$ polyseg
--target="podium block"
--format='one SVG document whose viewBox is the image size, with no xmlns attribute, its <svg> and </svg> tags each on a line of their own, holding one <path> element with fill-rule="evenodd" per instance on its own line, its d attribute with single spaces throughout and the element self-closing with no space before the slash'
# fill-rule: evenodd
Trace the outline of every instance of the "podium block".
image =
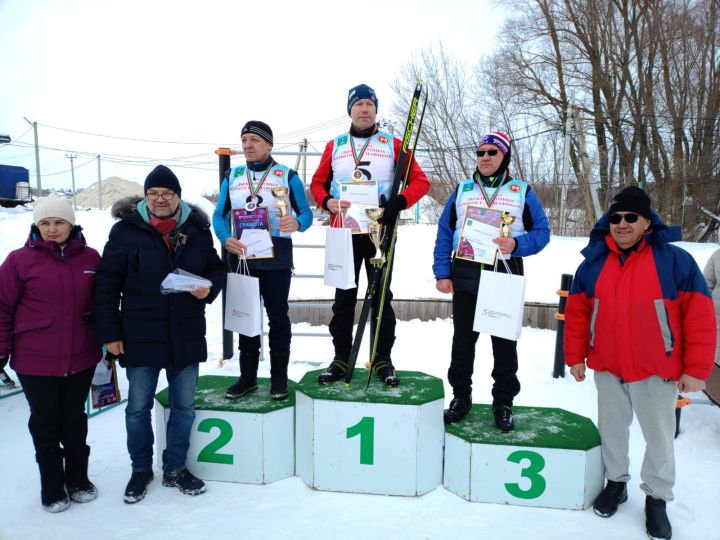
<svg viewBox="0 0 720 540">
<path fill-rule="evenodd" d="M 474 404 L 469 415 L 460 422 L 446 426 L 444 477 L 444 487 L 469 501 L 500 503 L 517 505 L 569 509 L 582 509 L 590 506 L 603 487 L 604 479 L 599 433 L 592 420 L 558 408 L 514 407 L 515 429 L 509 433 L 502 433 L 495 427 L 491 406 Z"/>
<path fill-rule="evenodd" d="M 318 490 L 410 496 L 420 495 L 437 487 L 442 479 L 443 440 L 444 432 L 442 415 L 444 391 L 441 379 L 418 372 L 398 372 L 402 384 L 395 388 L 386 387 L 374 374 L 369 389 L 365 391 L 368 370 L 356 369 L 352 384 L 346 389 L 343 380 L 321 386 L 316 379 L 321 370 L 308 372 L 298 384 L 296 398 L 296 472 L 308 486 Z"/>
<path fill-rule="evenodd" d="M 257 391 L 234 401 L 224 398 L 225 389 L 236 381 L 236 377 L 206 375 L 199 377 L 196 392 L 196 417 L 193 424 L 186 464 L 189 471 L 201 479 L 258 484 L 268 483 L 295 475 L 294 447 L 295 383 L 289 380 L 290 394 L 286 400 L 274 401 L 269 395 L 270 383 L 269 378 L 259 378 Z M 170 412 L 167 388 L 156 395 L 155 412 L 157 451 L 156 455 L 159 460 L 166 443 L 166 427 Z"/>
</svg>

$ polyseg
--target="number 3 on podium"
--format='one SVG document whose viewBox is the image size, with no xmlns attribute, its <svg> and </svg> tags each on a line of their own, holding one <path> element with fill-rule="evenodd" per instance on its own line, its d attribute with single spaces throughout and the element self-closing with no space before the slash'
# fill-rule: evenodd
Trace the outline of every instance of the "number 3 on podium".
<svg viewBox="0 0 720 540">
<path fill-rule="evenodd" d="M 526 450 L 518 450 L 508 456 L 507 461 L 519 464 L 524 460 L 529 460 L 529 465 L 521 470 L 521 476 L 530 479 L 530 487 L 526 490 L 521 489 L 518 483 L 505 483 L 505 488 L 512 496 L 523 499 L 533 499 L 539 497 L 545 492 L 546 486 L 546 481 L 544 477 L 539 474 L 545 467 L 545 460 L 541 454 Z"/>
</svg>

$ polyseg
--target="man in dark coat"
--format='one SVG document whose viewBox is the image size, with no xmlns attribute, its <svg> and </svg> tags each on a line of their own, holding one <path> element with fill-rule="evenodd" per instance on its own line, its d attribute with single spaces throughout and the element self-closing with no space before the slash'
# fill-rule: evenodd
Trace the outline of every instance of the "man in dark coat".
<svg viewBox="0 0 720 540">
<path fill-rule="evenodd" d="M 151 411 L 160 370 L 165 369 L 170 391 L 170 415 L 167 427 L 166 448 L 163 452 L 163 486 L 177 487 L 185 494 L 196 495 L 206 491 L 204 483 L 184 468 L 194 416 L 194 399 L 199 363 L 207 358 L 205 305 L 212 302 L 222 289 L 226 271 L 215 250 L 207 216 L 181 200 L 181 188 L 175 173 L 160 164 L 149 174 L 144 185 L 145 199 L 129 198 L 118 201 L 112 208 L 112 215 L 120 220 L 111 230 L 96 276 L 95 298 L 98 336 L 109 352 L 118 356 L 130 382 L 126 412 L 127 443 L 132 465 L 132 474 L 123 499 L 128 503 L 140 502 L 153 478 L 152 466 L 154 437 L 151 422 Z M 212 285 L 177 294 L 162 294 L 161 283 L 168 274 L 179 269 L 207 279 Z"/>
</svg>

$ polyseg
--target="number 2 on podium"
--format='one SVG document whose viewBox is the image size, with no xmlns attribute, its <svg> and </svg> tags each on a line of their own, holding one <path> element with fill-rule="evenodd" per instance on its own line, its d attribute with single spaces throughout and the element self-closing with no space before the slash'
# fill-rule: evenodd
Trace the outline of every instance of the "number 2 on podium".
<svg viewBox="0 0 720 540">
<path fill-rule="evenodd" d="M 349 439 L 359 435 L 360 437 L 360 465 L 373 465 L 374 459 L 374 417 L 363 417 L 358 423 L 346 429 L 346 438 Z"/>
</svg>

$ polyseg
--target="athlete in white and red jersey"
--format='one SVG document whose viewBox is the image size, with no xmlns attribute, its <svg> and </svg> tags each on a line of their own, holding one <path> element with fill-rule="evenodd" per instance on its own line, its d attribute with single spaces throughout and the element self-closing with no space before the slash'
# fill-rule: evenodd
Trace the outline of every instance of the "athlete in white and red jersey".
<svg viewBox="0 0 720 540">
<path fill-rule="evenodd" d="M 318 168 L 313 177 L 310 190 L 317 204 L 331 213 L 331 225 L 335 225 L 338 219 L 338 211 L 348 209 L 351 205 L 349 201 L 339 199 L 339 183 L 353 180 L 353 173 L 358 170 L 366 179 L 377 181 L 380 206 L 384 208 L 383 222 L 391 227 L 402 210 L 412 206 L 429 191 L 430 184 L 424 173 L 413 157 L 411 163 L 406 188 L 394 198 L 389 198 L 393 176 L 402 140 L 377 129 L 376 122 L 378 100 L 373 89 L 364 84 L 349 89 L 347 111 L 351 118 L 351 129 L 327 143 Z M 340 379 L 345 375 L 352 346 L 352 334 L 357 296 L 357 288 L 346 290 L 336 289 L 332 320 L 329 327 L 335 349 L 335 359 L 319 377 L 319 382 L 326 383 Z M 373 364 L 379 377 L 387 384 L 393 386 L 399 384 L 390 356 L 395 337 L 395 315 L 390 303 L 392 296 L 389 286 L 391 278 L 390 273 L 379 331 L 377 349 Z M 364 260 L 367 276 L 372 270 L 370 259 L 375 255 L 375 248 L 368 234 L 353 234 L 353 243 L 355 277 L 357 282 L 361 266 Z M 374 336 L 376 315 L 379 305 L 379 297 L 373 299 L 372 332 Z"/>
</svg>

